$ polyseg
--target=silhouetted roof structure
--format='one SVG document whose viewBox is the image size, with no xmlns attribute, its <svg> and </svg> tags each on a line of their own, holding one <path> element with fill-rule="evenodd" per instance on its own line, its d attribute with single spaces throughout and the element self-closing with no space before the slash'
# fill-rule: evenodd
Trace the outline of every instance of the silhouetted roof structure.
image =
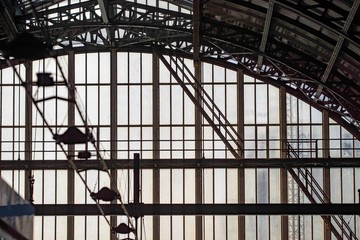
<svg viewBox="0 0 360 240">
<path fill-rule="evenodd" d="M 111 48 L 120 51 L 132 51 L 151 52 L 154 44 L 164 53 L 176 52 L 179 56 L 193 58 L 193 33 L 200 36 L 200 57 L 202 61 L 214 63 L 236 69 L 241 69 L 247 74 L 279 87 L 285 87 L 287 92 L 320 109 L 328 109 L 331 117 L 346 128 L 359 139 L 360 119 L 360 60 L 360 18 L 359 1 L 340 0 L 324 1 L 303 0 L 299 1 L 238 0 L 210 0 L 200 1 L 200 33 L 193 32 L 193 1 L 181 0 L 170 0 L 166 1 L 177 7 L 170 10 L 157 6 L 152 6 L 121 0 L 100 1 L 92 0 L 71 4 L 66 1 L 54 0 L 50 1 L 26 0 L 13 1 L 2 0 L 0 19 L 0 46 L 4 46 L 24 29 L 37 36 L 40 41 L 55 46 L 50 55 L 64 55 L 70 50 L 76 52 L 107 51 Z M 5 60 L 0 59 L 0 68 L 7 67 Z"/>
</svg>

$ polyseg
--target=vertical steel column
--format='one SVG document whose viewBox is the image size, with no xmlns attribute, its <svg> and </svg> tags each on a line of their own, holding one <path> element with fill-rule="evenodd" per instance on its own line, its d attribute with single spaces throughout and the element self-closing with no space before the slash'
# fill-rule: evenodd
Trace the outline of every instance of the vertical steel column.
<svg viewBox="0 0 360 240">
<path fill-rule="evenodd" d="M 153 83 L 153 159 L 160 159 L 160 93 L 159 80 L 160 76 L 159 69 L 159 59 L 155 52 L 153 52 L 152 57 L 152 62 L 153 66 L 152 67 L 153 73 L 152 77 Z M 153 203 L 155 204 L 160 203 L 160 170 L 156 166 L 153 170 Z M 153 216 L 153 239 L 160 239 L 160 216 Z M 159 2 L 160 1 L 156 0 L 156 7 L 159 7 Z M 156 18 L 159 18 L 158 13 L 156 13 Z"/>
<path fill-rule="evenodd" d="M 239 135 L 242 139 L 237 139 L 242 147 L 242 148 L 237 150 L 240 157 L 242 160 L 244 157 L 244 141 L 242 141 L 244 133 L 244 74 L 242 70 L 237 70 L 237 96 L 238 100 L 237 109 L 237 131 Z M 238 168 L 238 201 L 240 204 L 245 203 L 245 168 Z M 238 239 L 241 240 L 245 239 L 245 216 L 238 216 Z"/>
<path fill-rule="evenodd" d="M 0 71 L 0 157 L 1 159 L 2 147 L 2 143 L 1 145 L 2 139 L 2 123 L 3 109 L 2 105 L 3 101 L 2 95 L 1 97 L 3 90 L 4 92 L 3 87 L 3 73 L 1 69 Z M 0 179 L 1 177 L 1 170 L 0 172 Z"/>
<path fill-rule="evenodd" d="M 153 53 L 153 59 L 152 57 L 153 67 L 153 125 L 153 159 L 160 159 L 160 131 L 159 127 L 160 123 L 160 112 L 159 81 L 159 59 L 155 53 Z M 153 168 L 153 203 L 155 204 L 160 203 L 160 170 L 157 168 Z M 153 239 L 160 239 L 160 216 L 153 216 Z"/>
<path fill-rule="evenodd" d="M 110 52 L 110 86 L 111 84 L 110 93 L 110 139 L 111 143 L 110 147 L 111 147 L 110 155 L 111 159 L 118 159 L 117 152 L 117 138 L 118 140 L 117 133 L 117 52 L 114 48 Z M 117 216 L 110 216 L 110 222 L 111 226 L 117 226 Z M 117 182 L 117 169 L 112 169 L 110 173 L 114 181 Z M 117 240 L 116 234 L 109 233 L 111 234 L 111 240 Z M 116 204 L 116 199 L 111 203 Z"/>
<path fill-rule="evenodd" d="M 68 97 L 75 96 L 75 55 L 73 51 L 70 51 L 68 55 L 68 78 L 69 90 Z M 74 170 L 68 170 L 68 204 L 74 204 L 74 195 L 75 191 L 74 189 L 75 181 L 75 174 Z M 74 216 L 67 216 L 67 240 L 74 240 Z M 68 125 L 71 126 L 75 125 L 75 106 L 74 102 L 70 101 L 68 103 Z M 72 159 L 75 154 L 74 147 L 75 146 L 70 144 L 68 147 L 68 154 Z"/>
<path fill-rule="evenodd" d="M 328 158 L 330 157 L 329 148 L 329 115 L 328 111 L 324 110 L 323 109 L 322 119 L 323 117 L 322 130 L 322 134 L 323 138 L 322 145 L 323 151 L 322 153 L 324 158 Z M 328 198 L 331 199 L 330 190 L 330 169 L 329 167 L 325 167 L 324 169 L 323 167 L 323 189 L 326 195 L 330 197 Z M 331 229 L 329 228 L 327 224 L 324 224 L 324 239 L 331 239 Z M 330 222 L 330 217 L 329 220 Z"/>
<path fill-rule="evenodd" d="M 133 172 L 134 170 L 133 177 L 133 188 L 134 204 L 139 204 L 140 202 L 140 197 L 139 199 L 140 191 L 140 182 L 139 184 L 140 178 L 140 154 L 138 153 L 134 153 Z M 138 216 L 136 216 L 135 219 L 135 230 L 138 234 Z"/>
<path fill-rule="evenodd" d="M 25 63 L 26 73 L 25 79 L 26 85 L 26 90 L 30 94 L 26 94 L 25 103 L 25 160 L 32 160 L 32 107 L 32 100 L 30 96 L 31 93 L 32 95 L 32 80 L 33 82 L 32 75 L 33 71 L 32 70 L 32 62 L 27 62 Z M 31 171 L 26 169 L 25 174 L 25 200 L 29 200 L 31 196 L 30 191 L 30 183 L 29 179 L 31 176 Z"/>
<path fill-rule="evenodd" d="M 195 77 L 195 81 L 201 82 L 201 72 L 200 49 L 200 15 L 201 11 L 200 4 L 200 0 L 194 0 L 193 3 L 193 60 Z M 200 160 L 203 156 L 202 155 L 202 114 L 195 107 L 195 158 Z M 199 204 L 202 203 L 202 169 L 199 168 L 195 170 L 195 203 Z M 202 216 L 196 216 L 195 219 L 196 226 L 195 227 L 196 240 L 202 240 Z M 197 101 L 202 105 L 201 95 L 197 92 L 195 96 Z"/>
<path fill-rule="evenodd" d="M 280 103 L 280 107 L 279 111 L 280 117 L 280 130 L 281 152 L 281 158 L 285 158 L 287 157 L 286 148 L 287 130 L 286 117 L 287 112 L 286 111 L 286 92 L 284 87 L 280 87 L 280 98 L 279 96 Z M 280 168 L 280 199 L 281 203 L 287 203 L 288 201 L 288 189 L 287 191 L 288 183 L 287 170 L 282 168 L 281 170 Z M 286 216 L 281 216 L 281 239 L 283 240 L 287 240 L 288 238 L 288 217 Z"/>
<path fill-rule="evenodd" d="M 4 92 L 3 85 L 2 86 L 3 82 L 4 75 L 3 77 L 3 72 L 4 71 L 0 70 L 0 117 L 1 115 L 0 120 L 0 159 L 2 160 L 1 154 L 3 150 L 2 151 L 2 146 L 1 142 L 3 141 L 2 134 L 2 127 L 3 123 L 2 116 L 4 110 L 3 109 L 3 101 L 4 101 L 2 96 L 3 90 Z M 0 177 L 1 179 L 2 172 L 0 169 Z"/>
</svg>

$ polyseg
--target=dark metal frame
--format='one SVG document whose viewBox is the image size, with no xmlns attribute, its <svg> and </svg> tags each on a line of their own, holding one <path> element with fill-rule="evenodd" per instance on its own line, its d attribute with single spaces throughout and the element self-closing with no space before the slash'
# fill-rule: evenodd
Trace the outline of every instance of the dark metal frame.
<svg viewBox="0 0 360 240">
<path fill-rule="evenodd" d="M 288 91 L 315 106 L 329 110 L 337 122 L 346 127 L 359 139 L 360 118 L 359 97 L 360 87 L 357 83 L 359 64 L 357 60 L 360 50 L 358 27 L 359 1 L 354 1 L 353 6 L 345 5 L 341 7 L 333 2 L 321 2 L 311 5 L 304 1 L 293 2 L 283 1 L 272 1 L 268 4 L 260 5 L 245 1 L 227 1 L 220 3 L 213 0 L 200 2 L 202 11 L 199 29 L 200 57 L 203 61 L 213 61 L 219 64 L 227 63 L 251 73 L 260 79 L 271 84 L 285 86 Z M 48 9 L 49 5 L 41 5 L 35 1 L 33 7 L 25 0 L 17 6 L 3 0 L 2 17 L 1 25 L 7 35 L 0 36 L 0 42 L 5 42 L 26 28 L 47 42 L 57 45 L 67 51 L 106 51 L 110 48 L 133 51 L 145 50 L 149 51 L 152 43 L 170 44 L 189 58 L 193 58 L 193 18 L 190 14 L 119 0 L 114 0 L 105 2 L 93 0 L 52 9 Z M 307 20 L 307 23 L 291 18 L 288 13 L 296 15 Z M 245 14 L 254 21 L 244 21 L 240 16 Z M 15 9 L 22 9 L 22 15 L 15 15 Z M 228 9 L 233 12 L 230 15 L 220 9 Z M 164 48 L 164 53 L 170 49 Z M 50 5 L 59 3 L 54 1 Z M 339 40 L 332 37 L 339 36 Z M 325 30 L 319 31 L 320 27 Z"/>
<path fill-rule="evenodd" d="M 333 215 L 360 215 L 360 209 L 359 204 L 126 204 L 125 206 L 128 210 L 130 216 L 137 216 L 182 215 L 180 216 L 189 215 L 322 215 L 326 216 Z M 45 204 L 41 205 L 34 205 L 35 209 L 35 215 L 40 216 L 72 216 L 79 215 L 81 216 L 98 215 L 98 209 L 95 204 L 57 204 L 53 205 L 49 204 Z M 101 204 L 102 209 L 103 207 L 105 215 L 125 215 L 119 204 Z"/>
<path fill-rule="evenodd" d="M 360 160 L 357 158 L 347 158 L 346 160 L 339 158 L 312 158 L 290 159 L 277 158 L 265 159 L 258 159 L 243 159 L 239 160 L 235 159 L 141 159 L 140 164 L 142 169 L 195 169 L 218 168 L 230 169 L 255 168 L 329 168 L 334 167 L 343 168 L 360 167 Z M 11 161 L 2 160 L 0 166 L 0 170 L 65 170 L 72 169 L 67 160 L 45 160 L 47 161 L 37 160 Z M 73 160 L 74 163 L 79 171 L 90 170 L 102 170 L 103 168 L 99 161 L 95 160 Z M 105 160 L 109 169 L 133 169 L 133 159 L 120 159 L 118 160 Z"/>
</svg>

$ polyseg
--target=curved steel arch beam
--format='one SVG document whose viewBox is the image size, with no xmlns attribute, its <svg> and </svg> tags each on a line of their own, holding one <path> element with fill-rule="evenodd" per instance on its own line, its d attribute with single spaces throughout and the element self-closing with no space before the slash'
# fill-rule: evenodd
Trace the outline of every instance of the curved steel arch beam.
<svg viewBox="0 0 360 240">
<path fill-rule="evenodd" d="M 114 48 L 133 50 L 136 48 L 147 49 L 152 41 L 174 45 L 185 54 L 192 55 L 192 15 L 125 1 L 108 1 L 120 9 L 117 14 L 108 19 L 109 23 L 105 24 L 102 19 L 97 1 L 89 1 L 64 7 L 54 10 L 39 10 L 37 16 L 45 19 L 49 24 L 44 24 L 45 28 L 41 29 L 35 25 L 27 25 L 30 31 L 40 34 L 42 30 L 50 32 L 54 42 L 57 38 L 69 41 L 69 45 L 59 43 L 65 50 L 73 46 L 74 41 L 80 43 L 81 47 L 72 49 L 76 51 L 87 51 L 106 50 L 110 45 L 107 37 L 104 33 L 106 28 L 111 28 L 117 31 Z M 290 88 L 296 86 L 303 99 L 309 100 L 319 86 L 324 86 L 323 99 L 316 103 L 322 108 L 326 108 L 344 117 L 348 121 L 354 119 L 353 125 L 359 127 L 358 121 L 360 117 L 355 113 L 360 112 L 356 98 L 347 99 L 340 95 L 341 88 L 330 81 L 323 83 L 321 77 L 326 69 L 326 64 L 300 51 L 289 45 L 278 41 L 270 32 L 266 40 L 268 46 L 264 54 L 260 50 L 265 46 L 260 43 L 265 40 L 260 33 L 226 23 L 204 18 L 203 25 L 207 28 L 201 28 L 201 34 L 203 38 L 200 49 L 203 61 L 214 56 L 218 58 L 218 65 L 225 61 L 237 65 L 252 72 L 256 71 L 256 66 L 259 55 L 265 56 L 257 78 L 271 78 L 284 83 Z M 19 24 L 23 22 L 31 22 L 32 15 L 27 15 L 18 18 Z M 74 8 L 85 10 L 85 12 L 71 13 Z M 360 87 L 355 85 L 350 87 L 360 91 Z M 60 14 L 54 17 L 50 17 L 56 12 Z M 345 87 L 351 85 L 350 81 Z M 63 17 L 67 20 L 60 21 Z M 272 19 L 280 16 L 275 15 Z M 257 11 L 261 10 L 258 6 Z"/>
<path fill-rule="evenodd" d="M 304 95 L 305 94 L 298 89 L 295 89 L 284 82 L 273 78 L 269 76 L 257 74 L 255 71 L 251 71 L 246 65 L 246 62 L 242 65 L 236 62 L 231 62 L 224 58 L 202 58 L 201 60 L 208 63 L 217 65 L 231 69 L 235 70 L 239 68 L 243 70 L 245 74 L 256 78 L 276 87 L 284 86 L 288 93 L 302 100 L 320 111 L 327 108 L 313 101 L 309 98 Z M 359 128 L 355 125 L 344 119 L 341 114 L 340 114 L 335 111 L 330 111 L 330 117 L 337 122 L 351 133 L 358 139 L 360 140 L 360 135 Z M 137 52 L 152 53 L 152 49 L 147 47 L 143 46 L 144 47 L 124 48 L 119 49 L 119 51 L 126 51 Z M 90 49 L 78 48 L 72 49 L 75 53 L 94 52 L 100 51 L 105 52 L 109 50 L 106 48 L 94 47 Z M 51 52 L 51 55 L 56 56 L 66 55 L 67 51 L 63 49 Z M 182 51 L 179 51 L 177 54 L 182 57 L 191 59 L 192 55 Z M 168 54 L 170 50 L 165 48 L 161 50 L 161 54 Z M 17 60 L 10 61 L 12 65 L 18 64 L 23 62 Z M 0 69 L 7 67 L 9 67 L 0 61 Z M 257 57 L 254 57 L 254 63 L 256 64 Z M 305 81 L 302 78 L 301 81 Z"/>
</svg>

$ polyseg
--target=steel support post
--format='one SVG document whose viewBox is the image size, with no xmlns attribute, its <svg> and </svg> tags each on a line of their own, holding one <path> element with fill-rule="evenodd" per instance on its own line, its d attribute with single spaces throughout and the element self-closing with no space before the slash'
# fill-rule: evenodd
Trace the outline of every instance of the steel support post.
<svg viewBox="0 0 360 240">
<path fill-rule="evenodd" d="M 242 137 L 242 139 L 237 139 L 242 147 L 241 149 L 238 149 L 238 153 L 241 159 L 245 158 L 244 157 L 244 142 L 242 141 L 244 134 L 244 74 L 242 70 L 237 70 L 237 96 L 238 100 L 237 109 L 237 129 L 238 135 Z M 245 203 L 245 168 L 238 168 L 238 202 L 241 204 Z M 245 216 L 239 216 L 238 221 L 238 239 L 240 240 L 245 239 Z"/>
<path fill-rule="evenodd" d="M 285 158 L 287 157 L 286 148 L 285 142 L 287 138 L 286 114 L 286 92 L 284 87 L 280 87 L 280 99 L 279 97 L 280 105 L 279 113 L 280 115 L 280 130 L 281 152 L 281 158 Z M 288 201 L 288 181 L 287 170 L 285 169 L 280 169 L 280 199 L 281 203 L 287 203 Z M 282 216 L 281 219 L 281 239 L 283 240 L 287 240 L 289 235 L 288 230 L 288 217 L 286 216 Z"/>
<path fill-rule="evenodd" d="M 133 168 L 134 173 L 133 174 L 133 188 L 134 204 L 139 204 L 140 202 L 140 154 L 138 153 L 134 153 Z M 135 230 L 138 235 L 139 233 L 138 224 L 138 220 L 139 216 L 135 216 Z M 140 230 L 141 232 L 141 229 Z"/>
<path fill-rule="evenodd" d="M 200 49 L 200 27 L 201 5 L 200 0 L 194 0 L 193 3 L 193 62 L 194 66 L 195 80 L 201 84 L 202 80 L 201 72 Z M 200 159 L 204 157 L 202 152 L 202 114 L 195 107 L 195 158 Z M 195 203 L 199 204 L 202 203 L 202 169 L 198 168 L 195 171 Z M 195 216 L 195 228 L 196 240 L 202 240 L 202 235 L 203 229 L 202 222 L 202 215 Z M 201 93 L 196 92 L 195 98 L 199 103 L 202 107 Z"/>
<path fill-rule="evenodd" d="M 160 157 L 160 105 L 159 84 L 159 59 L 155 53 L 153 53 L 152 61 L 153 77 L 152 75 L 153 81 L 153 100 L 152 98 L 153 104 L 153 159 L 159 159 Z M 153 170 L 153 203 L 156 204 L 160 203 L 160 170 L 156 166 Z M 160 239 L 160 216 L 153 216 L 153 239 Z"/>
<path fill-rule="evenodd" d="M 73 51 L 70 51 L 68 55 L 68 78 L 69 90 L 68 97 L 75 96 L 75 55 Z M 74 204 L 75 186 L 75 173 L 72 169 L 68 171 L 68 204 Z M 74 240 L 74 216 L 67 216 L 67 240 Z M 68 103 L 68 125 L 72 127 L 75 123 L 75 106 L 74 102 L 70 101 Z M 75 154 L 74 145 L 68 145 L 68 155 L 71 159 Z"/>
<path fill-rule="evenodd" d="M 110 139 L 111 143 L 110 146 L 111 150 L 110 153 L 111 159 L 118 159 L 117 152 L 117 138 L 118 140 L 117 132 L 117 52 L 114 48 L 110 52 L 110 86 L 111 84 L 110 93 Z M 113 180 L 117 183 L 117 169 L 111 169 L 110 173 Z M 116 216 L 112 216 L 110 219 L 111 226 L 117 226 L 117 220 Z M 115 234 L 110 233 L 111 240 L 116 240 L 117 238 Z M 116 200 L 111 202 L 115 205 Z"/>
<path fill-rule="evenodd" d="M 32 61 L 31 63 L 30 61 L 25 63 L 26 73 L 25 79 L 26 85 L 26 90 L 30 93 L 26 95 L 25 104 L 25 160 L 32 160 L 32 105 L 32 100 L 29 94 L 32 94 L 32 80 L 33 82 L 32 75 L 33 71 L 32 70 Z M 25 170 L 25 199 L 29 201 L 31 197 L 32 199 L 30 188 L 32 187 L 30 183 L 30 179 L 32 176 L 32 171 L 30 170 Z"/>
<path fill-rule="evenodd" d="M 323 151 L 322 153 L 324 158 L 329 158 L 330 154 L 329 153 L 329 116 L 328 111 L 324 110 L 322 115 L 323 119 L 322 129 L 323 139 L 322 145 Z M 328 198 L 331 199 L 330 196 L 330 168 L 326 166 L 323 170 L 323 189 L 326 195 L 330 197 Z M 331 231 L 327 224 L 324 224 L 324 239 L 331 239 Z M 330 218 L 329 221 L 331 221 Z"/>
</svg>

